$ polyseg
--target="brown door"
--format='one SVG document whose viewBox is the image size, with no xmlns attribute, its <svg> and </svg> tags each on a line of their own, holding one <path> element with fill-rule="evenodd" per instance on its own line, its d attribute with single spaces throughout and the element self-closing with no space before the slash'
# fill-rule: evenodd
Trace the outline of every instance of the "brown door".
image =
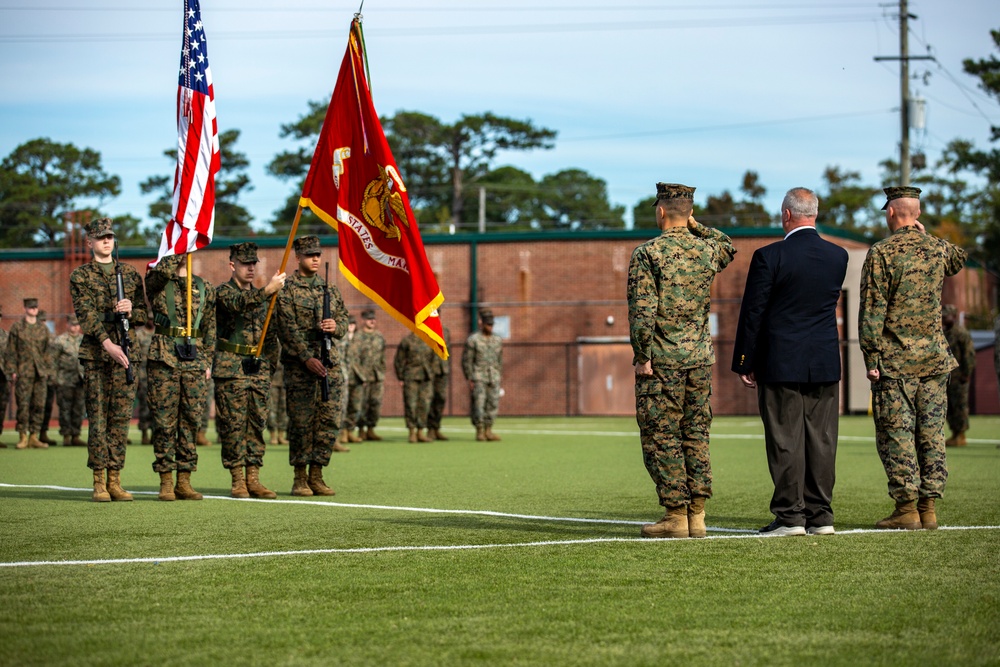
<svg viewBox="0 0 1000 667">
<path fill-rule="evenodd" d="M 633 415 L 635 411 L 634 388 L 634 373 L 632 365 L 632 349 L 628 343 L 583 343 L 578 346 L 578 364 L 580 384 L 579 401 L 579 415 Z"/>
</svg>

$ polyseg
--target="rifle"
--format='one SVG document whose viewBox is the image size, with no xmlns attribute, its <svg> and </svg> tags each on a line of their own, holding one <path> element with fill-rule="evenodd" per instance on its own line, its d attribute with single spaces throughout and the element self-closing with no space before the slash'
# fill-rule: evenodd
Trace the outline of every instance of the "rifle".
<svg viewBox="0 0 1000 667">
<path fill-rule="evenodd" d="M 321 349 L 321 361 L 324 367 L 328 369 L 333 369 L 333 364 L 331 356 L 331 352 L 333 345 L 332 334 L 324 331 Z M 329 262 L 325 263 L 325 276 L 323 300 L 323 308 L 322 319 L 326 320 L 332 318 L 331 305 L 331 298 L 328 285 L 329 275 Z M 322 377 L 321 386 L 321 398 L 325 402 L 330 400 L 330 392 L 329 375 Z"/>
<path fill-rule="evenodd" d="M 116 312 L 115 317 L 120 339 L 120 346 L 127 359 L 129 360 L 129 365 L 126 369 L 126 383 L 131 386 L 134 382 L 134 372 L 131 363 L 130 349 L 131 345 L 129 334 L 130 324 L 126 313 Z M 124 288 L 122 266 L 119 260 L 118 247 L 118 243 L 116 238 L 114 248 L 114 253 L 116 284 L 116 303 L 126 299 Z"/>
</svg>

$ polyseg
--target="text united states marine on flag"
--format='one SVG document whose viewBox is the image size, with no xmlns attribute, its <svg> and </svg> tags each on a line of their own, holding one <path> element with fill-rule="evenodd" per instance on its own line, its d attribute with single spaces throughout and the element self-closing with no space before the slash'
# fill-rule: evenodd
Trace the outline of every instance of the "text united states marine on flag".
<svg viewBox="0 0 1000 667">
<path fill-rule="evenodd" d="M 214 233 L 215 204 L 215 177 L 220 167 L 220 151 L 212 76 L 208 61 L 207 44 L 198 0 L 184 0 L 184 23 L 177 98 L 178 156 L 175 172 L 171 219 L 164 230 L 156 260 L 149 265 L 154 267 L 163 257 L 194 251 L 210 244 Z"/>
<path fill-rule="evenodd" d="M 360 22 L 356 18 L 352 24 L 347 48 L 310 168 L 303 187 L 300 206 L 309 208 L 324 221 L 338 230 L 340 271 L 354 286 L 429 344 L 442 359 L 448 355 L 437 310 L 444 300 L 429 264 L 403 181 L 373 106 L 367 78 Z"/>
</svg>

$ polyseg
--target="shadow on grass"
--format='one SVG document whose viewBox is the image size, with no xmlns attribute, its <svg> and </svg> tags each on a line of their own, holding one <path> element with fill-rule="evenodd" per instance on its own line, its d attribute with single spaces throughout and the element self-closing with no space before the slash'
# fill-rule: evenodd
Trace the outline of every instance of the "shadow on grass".
<svg viewBox="0 0 1000 667">
<path fill-rule="evenodd" d="M 409 518 L 392 517 L 369 519 L 373 523 L 411 528 L 421 528 L 433 530 L 454 530 L 504 532 L 515 531 L 523 533 L 543 535 L 548 539 L 579 539 L 609 537 L 634 537 L 638 526 L 605 524 L 584 524 L 562 523 L 552 520 L 499 517 L 464 516 L 422 516 Z"/>
</svg>

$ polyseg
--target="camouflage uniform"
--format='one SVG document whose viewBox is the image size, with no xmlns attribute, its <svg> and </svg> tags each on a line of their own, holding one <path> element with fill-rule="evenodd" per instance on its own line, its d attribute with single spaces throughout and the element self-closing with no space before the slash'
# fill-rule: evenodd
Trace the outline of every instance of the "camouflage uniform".
<svg viewBox="0 0 1000 667">
<path fill-rule="evenodd" d="M 44 411 L 48 378 L 51 371 L 47 356 L 47 350 L 50 336 L 48 328 L 40 319 L 32 324 L 23 319 L 14 323 L 9 331 L 6 363 L 8 377 L 16 374 L 15 394 L 17 405 L 17 429 L 20 434 L 37 434 L 41 432 Z"/>
<path fill-rule="evenodd" d="M 728 236 L 720 231 L 702 226 L 692 220 L 687 226 L 664 229 L 659 236 L 637 247 L 632 254 L 628 274 L 627 295 L 631 345 L 634 353 L 633 364 L 651 363 L 652 375 L 635 375 L 636 410 L 645 467 L 654 483 L 660 504 L 668 509 L 686 506 L 695 498 L 709 498 L 713 495 L 709 447 L 709 429 L 712 421 L 711 394 L 712 365 L 715 360 L 709 327 L 710 289 L 715 276 L 731 262 L 736 252 Z"/>
<path fill-rule="evenodd" d="M 153 329 L 141 325 L 134 331 L 133 342 L 139 353 L 140 362 L 136 366 L 135 378 L 137 386 L 136 396 L 138 407 L 138 426 L 144 437 L 142 444 L 149 444 L 147 432 L 152 430 L 152 416 L 150 412 L 148 401 L 148 354 L 153 335 Z"/>
<path fill-rule="evenodd" d="M 947 374 L 958 365 L 949 350 L 941 325 L 941 296 L 945 276 L 956 275 L 964 266 L 966 252 L 950 243 L 921 232 L 914 226 L 903 226 L 870 248 L 862 270 L 860 292 L 859 339 L 867 370 L 879 370 L 880 379 L 871 385 L 877 448 L 888 478 L 888 494 L 898 503 L 941 497 L 947 477 L 944 434 Z"/>
<path fill-rule="evenodd" d="M 178 267 L 187 260 L 185 255 L 172 255 L 164 258 L 146 274 L 145 283 L 153 314 L 155 329 L 150 346 L 148 366 L 148 401 L 153 420 L 152 444 L 156 456 L 151 468 L 158 473 L 197 471 L 196 436 L 201 426 L 208 399 L 208 382 L 205 371 L 211 367 L 216 340 L 215 289 L 197 276 L 192 276 L 192 313 L 194 333 L 190 340 L 197 352 L 194 360 L 185 360 L 178 357 L 175 345 L 187 342 L 183 334 L 187 316 L 187 279 L 178 276 Z"/>
<path fill-rule="evenodd" d="M 496 334 L 487 335 L 480 331 L 471 334 L 467 339 L 463 350 L 462 361 L 463 372 L 467 381 L 474 383 L 471 392 L 471 421 L 477 430 L 491 428 L 495 423 L 498 413 L 503 364 L 502 351 L 502 338 Z M 485 310 L 480 313 L 481 321 L 492 323 L 493 315 Z"/>
<path fill-rule="evenodd" d="M 287 431 L 288 421 L 285 384 L 284 386 L 284 371 L 280 361 L 272 362 L 272 371 L 269 394 L 267 428 L 273 434 Z M 275 342 L 279 347 L 280 356 L 280 343 Z"/>
<path fill-rule="evenodd" d="M 47 430 L 51 424 L 53 412 L 58 398 L 59 388 L 57 365 L 59 350 L 56 345 L 56 338 L 50 335 L 49 343 L 46 349 L 45 358 L 48 367 L 45 400 L 42 416 L 39 440 L 48 444 L 56 444 L 47 435 Z M 39 321 L 45 323 L 47 319 L 45 311 L 39 311 Z"/>
<path fill-rule="evenodd" d="M 350 331 L 351 324 L 356 325 L 356 321 L 354 316 L 350 314 L 348 322 L 349 324 L 347 333 L 341 338 L 336 341 L 340 363 L 340 369 L 345 389 L 342 393 L 341 408 L 340 415 L 341 413 L 342 436 L 347 434 L 343 431 L 346 427 L 346 423 L 350 392 L 350 352 L 355 332 Z"/>
<path fill-rule="evenodd" d="M 969 394 L 971 378 L 975 368 L 976 354 L 971 336 L 966 328 L 956 322 L 951 327 L 943 330 L 950 350 L 959 366 L 949 374 L 947 389 L 947 425 L 954 434 L 961 434 L 969 429 Z M 945 308 L 954 308 L 954 306 L 945 306 Z"/>
<path fill-rule="evenodd" d="M 437 354 L 432 354 L 432 392 L 427 420 L 427 428 L 439 436 L 444 409 L 446 403 L 450 374 L 450 360 L 441 359 Z M 446 347 L 450 349 L 450 332 L 448 328 L 443 326 L 443 336 Z"/>
<path fill-rule="evenodd" d="M 432 389 L 431 382 L 433 371 L 433 359 L 438 357 L 433 350 L 414 333 L 410 333 L 400 343 L 396 351 L 393 364 L 396 377 L 403 382 L 404 416 L 406 426 L 410 429 L 426 429 Z"/>
<path fill-rule="evenodd" d="M 57 354 L 55 364 L 58 392 L 60 434 L 65 438 L 79 438 L 85 409 L 84 370 L 79 357 L 82 335 L 74 335 L 68 331 L 56 337 L 54 343 Z"/>
<path fill-rule="evenodd" d="M 321 379 L 305 367 L 310 358 L 320 359 L 323 336 L 320 327 L 323 312 L 324 280 L 318 274 L 305 279 L 297 270 L 286 282 L 277 299 L 277 320 L 286 393 L 288 420 L 289 461 L 292 466 L 299 467 L 311 465 L 325 467 L 329 465 L 332 448 L 337 439 L 340 423 L 340 408 L 344 386 L 340 372 L 328 372 L 330 401 L 321 401 Z M 331 335 L 336 339 L 343 337 L 347 329 L 348 314 L 339 290 L 334 284 L 328 286 L 331 303 L 331 316 L 337 322 L 336 332 Z M 340 362 L 335 344 L 330 351 L 335 370 Z"/>
<path fill-rule="evenodd" d="M 241 289 L 234 278 L 216 289 L 217 338 L 213 369 L 215 384 L 216 423 L 222 447 L 222 464 L 227 469 L 250 466 L 261 467 L 265 450 L 263 434 L 268 412 L 268 399 L 270 394 L 271 358 L 263 352 L 257 359 L 259 367 L 256 373 L 248 374 L 243 364 L 246 359 L 253 360 L 253 347 L 258 343 L 268 308 L 268 301 L 262 288 Z M 277 333 L 270 325 L 264 349 L 273 348 L 277 345 Z M 256 251 L 252 256 L 256 262 Z"/>
<path fill-rule="evenodd" d="M 384 393 L 385 361 L 385 338 L 379 331 L 366 331 L 362 329 L 355 332 L 350 351 L 351 357 L 350 371 L 352 375 L 345 428 L 352 431 L 355 426 L 363 428 L 374 429 L 380 418 Z"/>
<path fill-rule="evenodd" d="M 70 290 L 75 312 L 83 333 L 79 354 L 84 370 L 87 415 L 89 425 L 87 466 L 93 470 L 121 470 L 125 463 L 128 430 L 135 398 L 135 384 L 126 384 L 126 370 L 103 349 L 103 341 L 109 339 L 117 345 L 121 342 L 114 308 L 118 301 L 114 263 L 103 264 L 94 260 L 74 270 L 70 277 Z M 121 264 L 125 298 L 132 302 L 133 308 L 128 318 L 130 322 L 144 322 L 146 318 L 146 298 L 142 279 L 136 270 L 128 264 Z M 142 361 L 142 353 L 136 345 L 130 352 L 130 362 L 134 367 Z"/>
</svg>

